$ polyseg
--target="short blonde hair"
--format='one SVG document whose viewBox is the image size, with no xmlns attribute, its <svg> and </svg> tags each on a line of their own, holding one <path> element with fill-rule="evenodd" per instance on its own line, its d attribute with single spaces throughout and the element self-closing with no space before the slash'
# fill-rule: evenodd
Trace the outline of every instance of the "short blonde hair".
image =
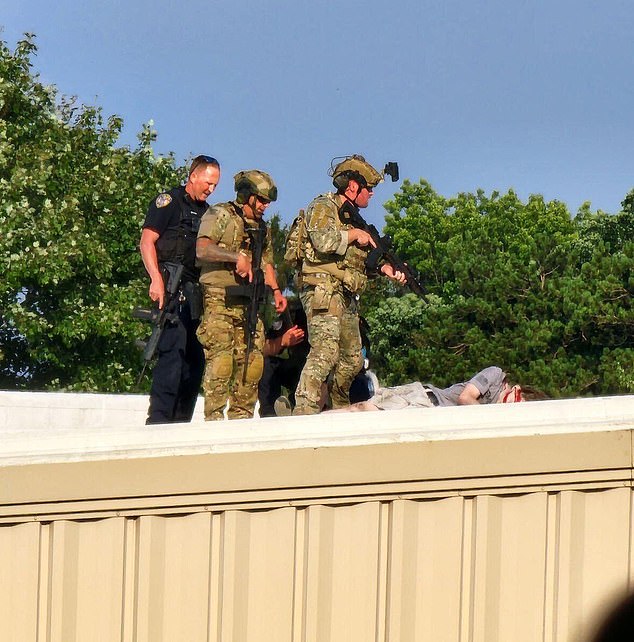
<svg viewBox="0 0 634 642">
<path fill-rule="evenodd" d="M 206 155 L 198 155 L 193 159 L 189 169 L 189 173 L 188 176 L 191 176 L 195 170 L 202 166 L 210 165 L 220 169 L 220 165 L 218 160 L 213 157 Z"/>
</svg>

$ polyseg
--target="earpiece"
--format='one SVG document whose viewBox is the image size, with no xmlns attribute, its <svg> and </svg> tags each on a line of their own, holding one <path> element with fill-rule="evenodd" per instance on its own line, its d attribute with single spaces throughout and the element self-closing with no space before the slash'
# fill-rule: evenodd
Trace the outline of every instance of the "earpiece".
<svg viewBox="0 0 634 642">
<path fill-rule="evenodd" d="M 344 192 L 347 188 L 351 177 L 350 172 L 344 172 L 340 174 L 333 178 L 333 184 L 338 192 Z"/>
</svg>

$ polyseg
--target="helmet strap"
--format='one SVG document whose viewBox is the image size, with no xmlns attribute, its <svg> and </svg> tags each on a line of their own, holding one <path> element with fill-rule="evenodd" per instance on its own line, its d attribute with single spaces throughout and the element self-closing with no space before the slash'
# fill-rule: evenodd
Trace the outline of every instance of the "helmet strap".
<svg viewBox="0 0 634 642">
<path fill-rule="evenodd" d="M 256 198 L 255 194 L 252 193 L 247 196 L 242 206 L 242 210 L 245 217 L 250 220 L 257 220 L 255 206 L 252 199 Z M 250 218 L 244 211 L 245 208 L 248 208 L 249 212 L 251 214 Z"/>
</svg>

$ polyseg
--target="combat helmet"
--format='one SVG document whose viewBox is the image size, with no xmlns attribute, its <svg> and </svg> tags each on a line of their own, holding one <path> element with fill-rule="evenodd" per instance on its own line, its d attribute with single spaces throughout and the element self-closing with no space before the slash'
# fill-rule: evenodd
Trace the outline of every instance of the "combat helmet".
<svg viewBox="0 0 634 642">
<path fill-rule="evenodd" d="M 333 184 L 338 192 L 343 192 L 347 187 L 350 179 L 357 181 L 363 187 L 373 188 L 384 179 L 382 175 L 360 155 L 352 155 L 345 158 L 335 165 L 331 165 L 329 174 L 333 179 Z M 335 158 L 332 163 L 341 159 Z"/>
<path fill-rule="evenodd" d="M 235 189 L 237 196 L 236 201 L 241 204 L 246 203 L 251 194 L 258 196 L 269 201 L 277 201 L 277 188 L 271 176 L 265 172 L 258 170 L 245 170 L 237 173 L 234 177 L 235 185 Z"/>
</svg>

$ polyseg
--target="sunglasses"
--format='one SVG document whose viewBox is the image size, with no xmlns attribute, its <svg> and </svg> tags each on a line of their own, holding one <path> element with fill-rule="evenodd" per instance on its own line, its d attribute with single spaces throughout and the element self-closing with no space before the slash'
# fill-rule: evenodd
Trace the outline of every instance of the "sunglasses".
<svg viewBox="0 0 634 642">
<path fill-rule="evenodd" d="M 372 185 L 368 185 L 368 184 L 364 177 L 360 176 L 353 176 L 354 180 L 358 182 L 360 192 L 362 189 L 366 189 L 368 192 L 372 192 L 374 190 L 374 186 Z"/>
<path fill-rule="evenodd" d="M 262 204 L 265 205 L 267 205 L 271 203 L 271 200 L 265 198 L 259 195 L 255 195 L 257 200 Z"/>
<path fill-rule="evenodd" d="M 215 166 L 219 169 L 220 165 L 219 161 L 215 158 L 211 156 L 207 155 L 197 155 L 193 160 L 190 167 L 190 174 L 198 167 L 203 164 L 207 164 Z"/>
</svg>

